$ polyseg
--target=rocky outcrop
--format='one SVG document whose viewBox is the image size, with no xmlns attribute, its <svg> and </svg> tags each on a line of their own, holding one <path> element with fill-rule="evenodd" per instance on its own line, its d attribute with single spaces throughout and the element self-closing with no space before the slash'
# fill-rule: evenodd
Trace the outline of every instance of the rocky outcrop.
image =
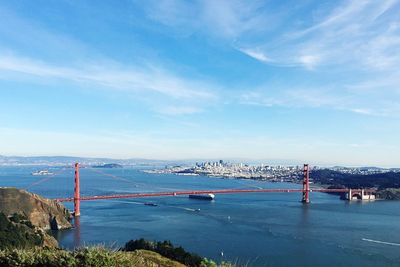
<svg viewBox="0 0 400 267">
<path fill-rule="evenodd" d="M 379 199 L 390 200 L 400 200 L 400 188 L 387 188 L 385 189 L 381 189 L 377 191 L 377 196 Z"/>
<path fill-rule="evenodd" d="M 43 230 L 56 230 L 72 228 L 70 221 L 71 215 L 67 209 L 61 204 L 57 202 L 23 190 L 15 188 L 0 188 L 0 211 L 9 216 L 15 214 L 20 214 L 24 216 L 35 226 Z"/>
</svg>

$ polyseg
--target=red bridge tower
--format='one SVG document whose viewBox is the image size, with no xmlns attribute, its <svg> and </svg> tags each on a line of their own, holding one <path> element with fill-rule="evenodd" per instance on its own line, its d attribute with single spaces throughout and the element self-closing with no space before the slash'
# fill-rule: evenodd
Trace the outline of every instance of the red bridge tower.
<svg viewBox="0 0 400 267">
<path fill-rule="evenodd" d="M 74 215 L 75 217 L 80 216 L 80 186 L 79 167 L 79 163 L 75 163 L 75 179 L 74 198 Z"/>
<path fill-rule="evenodd" d="M 310 202 L 309 197 L 310 188 L 309 185 L 309 166 L 308 164 L 304 164 L 303 175 L 304 175 L 303 182 L 303 193 L 302 202 L 307 204 Z"/>
</svg>

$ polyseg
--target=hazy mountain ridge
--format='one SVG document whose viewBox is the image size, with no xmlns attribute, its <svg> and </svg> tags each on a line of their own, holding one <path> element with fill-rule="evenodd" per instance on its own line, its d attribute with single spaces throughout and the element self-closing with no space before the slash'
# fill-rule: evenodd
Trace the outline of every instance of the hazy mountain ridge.
<svg viewBox="0 0 400 267">
<path fill-rule="evenodd" d="M 78 162 L 84 165 L 92 165 L 111 164 L 113 163 L 123 165 L 145 165 L 154 166 L 161 165 L 178 164 L 182 164 L 184 161 L 178 161 L 156 160 L 136 158 L 128 159 L 97 158 L 87 157 L 61 156 L 0 156 L 0 165 L 69 165 Z"/>
</svg>

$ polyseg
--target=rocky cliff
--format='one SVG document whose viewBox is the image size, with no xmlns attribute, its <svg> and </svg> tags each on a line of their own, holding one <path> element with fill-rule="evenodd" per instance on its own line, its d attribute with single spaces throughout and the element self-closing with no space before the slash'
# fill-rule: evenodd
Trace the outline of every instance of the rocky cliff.
<svg viewBox="0 0 400 267">
<path fill-rule="evenodd" d="M 71 215 L 67 209 L 61 204 L 53 200 L 47 199 L 35 194 L 33 194 L 23 190 L 15 188 L 4 188 L 0 187 L 0 212 L 1 212 L 8 216 L 15 214 L 19 214 L 24 216 L 35 226 L 43 230 L 51 230 L 67 229 L 72 227 L 71 222 L 70 224 Z"/>
<path fill-rule="evenodd" d="M 378 189 L 377 196 L 379 199 L 390 200 L 400 200 L 400 188 L 388 188 L 379 190 Z"/>
</svg>

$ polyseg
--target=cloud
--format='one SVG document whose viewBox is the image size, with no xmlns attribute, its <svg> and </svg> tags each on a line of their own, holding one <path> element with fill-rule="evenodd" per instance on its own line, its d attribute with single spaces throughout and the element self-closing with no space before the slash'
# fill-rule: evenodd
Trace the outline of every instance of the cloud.
<svg viewBox="0 0 400 267">
<path fill-rule="evenodd" d="M 265 86 L 253 91 L 245 92 L 238 97 L 238 104 L 258 106 L 269 108 L 278 107 L 295 109 L 304 108 L 320 108 L 353 113 L 366 116 L 396 118 L 400 118 L 400 102 L 395 100 L 389 101 L 387 97 L 378 96 L 372 101 L 368 98 L 363 97 L 363 92 L 351 92 L 344 93 L 333 88 L 299 88 L 281 89 L 273 91 L 268 90 L 269 86 Z"/>
<path fill-rule="evenodd" d="M 208 80 L 203 77 L 197 78 L 197 73 L 181 74 L 170 67 L 171 64 L 163 64 L 165 61 L 158 57 L 145 56 L 141 57 L 139 52 L 137 56 L 128 63 L 117 61 L 103 54 L 95 47 L 60 31 L 56 31 L 50 24 L 47 28 L 43 21 L 33 19 L 27 16 L 21 16 L 6 8 L 0 7 L 0 16 L 4 17 L 8 23 L 0 25 L 0 34 L 4 36 L 0 42 L 0 79 L 46 83 L 65 81 L 74 83 L 83 87 L 95 90 L 110 90 L 124 92 L 138 98 L 149 106 L 151 110 L 165 114 L 190 113 L 189 109 L 182 109 L 173 111 L 167 108 L 172 105 L 192 106 L 192 113 L 201 112 L 204 106 L 208 106 L 218 101 L 220 87 L 217 83 Z"/>
<path fill-rule="evenodd" d="M 153 1 L 147 1 L 145 5 L 140 1 L 134 1 L 139 7 L 144 9 L 149 18 L 160 23 L 173 28 L 177 31 L 188 33 L 203 32 L 204 34 L 219 38 L 228 39 L 237 38 L 246 33 L 258 32 L 264 28 L 258 27 L 265 24 L 269 18 L 268 14 L 262 12 L 262 1 L 256 1 L 223 0 L 213 1 L 215 0 L 197 1 L 169 0 L 157 0 Z"/>
<path fill-rule="evenodd" d="M 390 93 L 400 95 L 400 70 L 394 70 L 389 73 L 385 72 L 378 76 L 376 75 L 372 75 L 368 77 L 357 83 L 353 84 L 346 85 L 346 88 L 351 91 L 361 93 L 374 93 L 378 92 L 384 94 Z"/>
<path fill-rule="evenodd" d="M 315 55 L 301 55 L 298 60 L 298 61 L 308 69 L 313 69 L 321 60 L 321 58 L 319 56 Z"/>
<path fill-rule="evenodd" d="M 357 17 L 360 12 L 365 8 L 369 1 L 349 1 L 344 4 L 332 10 L 329 15 L 324 18 L 319 22 L 304 30 L 294 33 L 293 36 L 300 37 L 313 32 L 331 27 L 334 27 L 338 25 L 349 21 L 349 19 L 352 20 Z"/>
<path fill-rule="evenodd" d="M 236 43 L 237 50 L 258 60 L 265 63 L 265 58 L 261 55 L 268 55 L 269 64 L 280 67 L 300 67 L 313 72 L 300 78 L 295 77 L 293 82 L 281 82 L 277 88 L 270 84 L 265 85 L 246 93 L 241 96 L 240 102 L 256 105 L 296 108 L 307 107 L 315 108 L 317 107 L 340 111 L 344 111 L 366 116 L 375 116 L 399 118 L 400 88 L 399 70 L 400 66 L 400 18 L 398 14 L 400 7 L 400 1 L 393 0 L 373 1 L 368 0 L 364 1 L 339 1 L 334 6 L 313 4 L 312 12 L 304 13 L 300 22 L 293 23 L 289 22 L 285 28 L 279 28 L 279 22 L 274 34 L 264 36 L 254 36 L 250 39 L 242 38 Z"/>
<path fill-rule="evenodd" d="M 246 2 L 235 0 L 223 0 L 215 1 L 210 0 L 206 1 L 202 1 L 202 8 L 203 12 L 201 18 L 204 24 L 208 25 L 208 30 L 216 34 L 221 35 L 227 38 L 237 38 L 244 34 L 247 34 L 260 31 L 260 25 L 264 25 L 268 19 L 268 14 L 262 12 L 261 10 L 262 5 L 260 1 L 246 1 Z"/>
<path fill-rule="evenodd" d="M 167 96 L 176 99 L 195 99 L 216 100 L 216 95 L 213 89 L 216 90 L 216 86 L 199 81 L 182 78 L 160 67 L 154 66 L 141 66 L 141 68 L 130 66 L 126 66 L 116 63 L 107 62 L 107 64 L 100 63 L 74 67 L 67 67 L 54 65 L 38 60 L 11 55 L 0 55 L 0 68 L 3 78 L 6 76 L 6 72 L 17 73 L 41 78 L 44 80 L 49 78 L 69 80 L 73 82 L 106 88 L 136 92 L 151 92 Z"/>
<path fill-rule="evenodd" d="M 352 108 L 354 109 L 350 109 L 350 111 L 361 114 L 368 115 L 374 115 L 374 114 L 371 110 L 359 108 Z"/>
<path fill-rule="evenodd" d="M 332 107 L 336 106 L 340 103 L 346 102 L 346 100 L 334 94 L 328 90 L 314 89 L 306 88 L 308 89 L 293 89 L 287 90 L 281 90 L 273 92 L 268 93 L 268 90 L 261 90 L 245 93 L 239 97 L 242 104 L 258 105 L 268 107 L 273 107 L 277 106 L 279 107 L 298 108 L 309 107 L 313 108 L 322 107 Z"/>
<path fill-rule="evenodd" d="M 398 14 L 400 5 L 398 0 L 384 0 L 380 1 L 364 0 L 337 1 L 334 6 L 315 1 L 310 12 L 303 13 L 299 16 L 303 9 L 311 7 L 306 3 L 297 3 L 291 7 L 263 1 L 238 1 L 234 0 L 202 1 L 162 0 L 161 1 L 150 1 L 145 5 L 139 4 L 151 19 L 155 21 L 170 27 L 176 32 L 196 33 L 200 32 L 207 36 L 214 38 L 222 38 L 235 49 L 259 61 L 288 67 L 299 66 L 309 70 L 313 70 L 320 66 L 340 66 L 358 68 L 362 66 L 367 69 L 389 69 L 400 65 L 399 25 L 400 21 Z"/>
<path fill-rule="evenodd" d="M 400 66 L 400 47 L 399 43 L 400 33 L 398 27 L 400 20 L 396 13 L 396 5 L 399 9 L 398 1 L 391 0 L 381 1 L 356 1 L 348 1 L 329 12 L 327 16 L 315 19 L 312 26 L 305 29 L 289 31 L 278 38 L 281 45 L 272 56 L 277 62 L 292 64 L 299 64 L 308 69 L 313 69 L 318 66 L 341 67 L 348 69 L 362 67 L 366 71 L 380 69 L 390 70 L 391 68 Z M 264 49 L 269 50 L 269 45 L 265 44 Z"/>
<path fill-rule="evenodd" d="M 273 62 L 273 60 L 271 59 L 262 52 L 256 49 L 238 48 L 238 50 L 251 57 L 262 62 L 266 63 Z"/>
</svg>

